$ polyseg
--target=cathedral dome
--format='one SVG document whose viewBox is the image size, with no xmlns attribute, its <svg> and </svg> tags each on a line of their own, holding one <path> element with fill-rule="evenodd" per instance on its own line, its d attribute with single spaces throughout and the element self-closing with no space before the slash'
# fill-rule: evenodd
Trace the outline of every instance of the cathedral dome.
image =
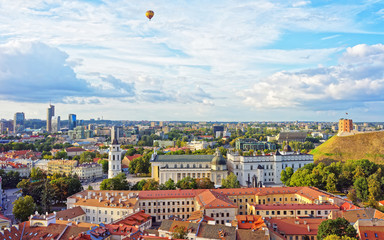
<svg viewBox="0 0 384 240">
<path fill-rule="evenodd" d="M 211 162 L 211 165 L 226 165 L 226 161 L 222 155 L 219 149 L 216 149 L 216 152 Z"/>
<path fill-rule="evenodd" d="M 292 152 L 292 148 L 291 147 L 288 143 L 284 146 L 283 151 L 286 152 Z"/>
</svg>

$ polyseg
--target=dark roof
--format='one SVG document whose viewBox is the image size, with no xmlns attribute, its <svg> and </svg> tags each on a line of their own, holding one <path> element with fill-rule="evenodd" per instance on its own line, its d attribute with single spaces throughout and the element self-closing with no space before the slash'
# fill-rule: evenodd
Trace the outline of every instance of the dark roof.
<svg viewBox="0 0 384 240">
<path fill-rule="evenodd" d="M 169 231 L 171 227 L 173 222 L 172 220 L 166 220 L 168 219 L 162 221 L 160 226 L 159 228 L 160 230 Z"/>
<path fill-rule="evenodd" d="M 73 207 L 75 208 L 63 210 L 56 213 L 56 218 L 59 219 L 66 220 L 74 218 L 85 214 L 85 213 L 82 208 L 78 206 L 79 207 Z"/>
<path fill-rule="evenodd" d="M 211 162 L 214 157 L 214 155 L 157 155 L 153 161 L 156 162 Z"/>
<path fill-rule="evenodd" d="M 225 240 L 236 240 L 236 228 L 234 227 L 230 227 L 223 225 L 210 225 L 205 223 L 201 223 L 201 224 L 198 235 L 199 237 L 211 239 L 220 239 L 220 237 L 219 233 L 222 232 L 223 232 Z"/>
</svg>

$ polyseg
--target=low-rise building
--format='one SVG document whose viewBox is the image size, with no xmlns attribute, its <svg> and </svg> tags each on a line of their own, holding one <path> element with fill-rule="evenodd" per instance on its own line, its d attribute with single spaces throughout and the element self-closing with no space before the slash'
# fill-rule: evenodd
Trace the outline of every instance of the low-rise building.
<svg viewBox="0 0 384 240">
<path fill-rule="evenodd" d="M 265 205 L 249 204 L 248 209 L 248 214 L 253 215 L 260 215 L 263 217 L 320 217 L 325 218 L 329 215 L 331 211 L 338 211 L 341 209 L 337 206 L 332 204 L 267 204 Z"/>
<path fill-rule="evenodd" d="M 265 221 L 269 229 L 271 239 L 284 239 L 288 240 L 305 239 L 316 240 L 317 238 L 318 227 L 324 219 L 318 218 L 302 218 L 304 219 L 296 218 L 266 218 Z"/>
<path fill-rule="evenodd" d="M 7 173 L 12 171 L 13 172 L 18 172 L 20 176 L 21 177 L 25 178 L 29 177 L 30 173 L 30 167 L 29 167 L 26 165 L 18 163 L 16 163 L 12 161 L 4 160 L 6 161 L 0 161 L 0 169 L 4 170 Z"/>
<path fill-rule="evenodd" d="M 97 163 L 84 163 L 78 165 L 73 169 L 73 173 L 77 175 L 78 176 L 80 180 L 85 180 L 98 178 L 102 178 L 103 176 L 103 172 L 102 165 Z"/>
<path fill-rule="evenodd" d="M 77 168 L 78 162 L 75 160 L 52 160 L 48 162 L 48 174 L 51 175 L 55 174 L 56 173 L 69 175 L 72 174 L 75 168 L 76 166 Z"/>
<path fill-rule="evenodd" d="M 213 225 L 201 222 L 202 223 L 194 223 L 183 221 L 163 220 L 158 230 L 160 237 L 165 237 L 170 238 L 175 230 L 180 227 L 184 228 L 187 232 L 187 239 L 206 240 L 214 240 L 218 239 L 227 240 L 236 240 L 236 228 L 231 226 L 217 225 Z"/>
<path fill-rule="evenodd" d="M 267 185 L 282 185 L 281 179 L 281 171 L 287 167 L 291 167 L 295 170 L 313 162 L 313 155 L 309 154 L 304 154 L 293 151 L 291 147 L 287 144 L 282 151 L 277 150 L 276 153 L 252 156 L 242 156 L 235 152 L 227 152 L 227 160 L 228 170 L 236 175 L 239 182 L 243 186 L 261 187 Z"/>
<path fill-rule="evenodd" d="M 65 151 L 66 152 L 68 157 L 72 157 L 77 156 L 86 151 L 86 150 L 80 147 L 68 147 L 70 148 L 66 148 Z"/>
<path fill-rule="evenodd" d="M 237 139 L 235 143 L 235 148 L 238 149 L 245 151 L 253 150 L 256 151 L 260 150 L 261 151 L 268 149 L 269 150 L 276 150 L 276 144 L 272 143 L 273 142 L 258 141 L 255 139 Z"/>
</svg>

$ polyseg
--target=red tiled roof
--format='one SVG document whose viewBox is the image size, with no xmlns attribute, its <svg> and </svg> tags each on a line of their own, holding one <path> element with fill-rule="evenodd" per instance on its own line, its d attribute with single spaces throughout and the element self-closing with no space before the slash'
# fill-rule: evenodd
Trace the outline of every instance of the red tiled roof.
<svg viewBox="0 0 384 240">
<path fill-rule="evenodd" d="M 358 230 L 360 238 L 361 239 L 384 239 L 384 227 L 382 226 L 360 226 Z"/>
<path fill-rule="evenodd" d="M 200 205 L 207 209 L 218 208 L 238 208 L 227 196 L 223 195 L 211 190 L 206 190 L 201 193 L 198 196 L 197 200 Z"/>
<path fill-rule="evenodd" d="M 139 198 L 142 199 L 152 199 L 157 198 L 155 199 L 166 198 L 175 198 L 188 197 L 192 198 L 194 197 L 201 192 L 206 190 L 198 189 L 188 189 L 184 190 L 164 190 L 144 191 L 140 191 L 139 194 Z"/>
<path fill-rule="evenodd" d="M 253 206 L 258 210 L 287 210 L 306 209 L 325 210 L 336 210 L 340 208 L 336 206 L 329 204 L 265 204 L 267 205 L 250 204 Z"/>
<path fill-rule="evenodd" d="M 311 218 L 305 219 L 285 218 L 273 218 L 269 219 L 265 219 L 265 221 L 270 223 L 269 229 L 273 229 L 273 225 L 277 227 L 277 231 L 276 232 L 280 233 L 284 232 L 285 235 L 317 235 L 318 228 L 322 221 L 324 221 L 327 219 L 319 219 Z"/>
</svg>

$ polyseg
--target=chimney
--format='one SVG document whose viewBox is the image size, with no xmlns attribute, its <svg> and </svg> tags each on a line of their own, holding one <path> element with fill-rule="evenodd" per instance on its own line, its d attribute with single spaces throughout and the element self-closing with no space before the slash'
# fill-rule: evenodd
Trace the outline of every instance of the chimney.
<svg viewBox="0 0 384 240">
<path fill-rule="evenodd" d="M 312 231 L 310 229 L 309 223 L 307 226 L 308 232 Z"/>
</svg>

